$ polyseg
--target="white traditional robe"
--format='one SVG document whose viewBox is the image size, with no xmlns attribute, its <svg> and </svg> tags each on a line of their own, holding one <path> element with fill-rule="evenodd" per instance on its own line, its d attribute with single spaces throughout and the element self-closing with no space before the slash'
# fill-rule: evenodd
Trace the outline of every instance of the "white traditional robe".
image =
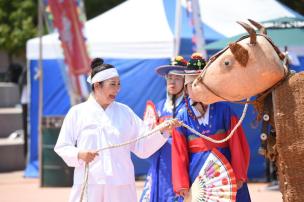
<svg viewBox="0 0 304 202">
<path fill-rule="evenodd" d="M 69 111 L 65 118 L 56 144 L 54 150 L 65 161 L 68 166 L 75 167 L 74 176 L 74 182 L 71 199 L 72 200 L 80 196 L 80 188 L 84 180 L 85 163 L 78 159 L 78 152 L 85 150 L 96 150 L 106 147 L 110 145 L 122 143 L 136 138 L 145 134 L 148 130 L 143 122 L 128 106 L 114 101 L 104 110 L 96 101 L 92 96 L 88 101 L 72 107 Z M 157 133 L 132 144 L 118 148 L 111 149 L 102 151 L 90 164 L 89 176 L 88 181 L 89 186 L 88 191 L 90 196 L 90 185 L 97 186 L 97 185 L 106 186 L 121 186 L 130 185 L 130 190 L 133 190 L 132 196 L 136 199 L 134 169 L 131 159 L 131 151 L 141 158 L 147 158 L 160 148 L 166 142 L 166 138 L 158 132 Z M 89 201 L 95 201 L 94 199 Z"/>
</svg>

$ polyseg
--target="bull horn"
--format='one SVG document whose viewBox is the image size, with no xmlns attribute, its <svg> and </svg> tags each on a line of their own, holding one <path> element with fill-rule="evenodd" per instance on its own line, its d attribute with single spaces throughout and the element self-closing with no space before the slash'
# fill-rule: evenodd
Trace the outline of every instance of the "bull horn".
<svg viewBox="0 0 304 202">
<path fill-rule="evenodd" d="M 250 39 L 250 44 L 255 45 L 256 43 L 256 33 L 254 29 L 249 25 L 248 24 L 243 22 L 237 21 L 237 23 L 241 25 L 244 29 L 247 29 L 245 30 L 249 33 Z"/>
<path fill-rule="evenodd" d="M 233 42 L 235 43 L 231 43 L 230 42 L 229 47 L 235 59 L 239 62 L 241 66 L 245 67 L 246 66 L 249 59 L 249 55 L 247 50 L 242 46 L 240 44 Z"/>
<path fill-rule="evenodd" d="M 265 27 L 261 24 L 253 20 L 249 19 L 247 20 L 258 29 L 260 33 L 265 34 L 263 35 L 267 35 L 267 31 Z"/>
</svg>

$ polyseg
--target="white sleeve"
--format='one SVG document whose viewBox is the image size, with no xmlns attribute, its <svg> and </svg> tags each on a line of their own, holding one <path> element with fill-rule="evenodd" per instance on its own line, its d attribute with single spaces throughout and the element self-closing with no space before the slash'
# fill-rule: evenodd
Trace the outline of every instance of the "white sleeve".
<svg viewBox="0 0 304 202">
<path fill-rule="evenodd" d="M 75 167 L 79 166 L 83 164 L 83 162 L 78 160 L 78 155 L 79 149 L 75 146 L 77 141 L 76 130 L 77 125 L 75 119 L 76 121 L 76 115 L 75 110 L 71 109 L 66 116 L 62 125 L 58 139 L 54 149 L 57 154 L 64 160 L 67 165 L 71 167 Z"/>
<path fill-rule="evenodd" d="M 156 133 L 140 140 L 135 143 L 131 145 L 131 151 L 136 154 L 139 158 L 147 158 L 151 156 L 153 154 L 165 144 L 166 140 L 167 142 L 168 137 L 164 137 L 160 132 L 156 132 Z M 132 111 L 131 112 L 131 128 L 130 132 L 134 133 L 132 134 L 131 134 L 134 138 L 146 135 L 149 130 L 148 128 L 140 118 Z"/>
</svg>

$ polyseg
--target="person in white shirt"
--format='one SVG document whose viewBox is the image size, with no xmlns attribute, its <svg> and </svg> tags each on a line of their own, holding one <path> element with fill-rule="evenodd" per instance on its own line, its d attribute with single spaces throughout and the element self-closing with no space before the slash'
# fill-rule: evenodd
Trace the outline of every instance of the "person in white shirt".
<svg viewBox="0 0 304 202">
<path fill-rule="evenodd" d="M 132 202 L 136 202 L 137 200 L 135 184 L 134 169 L 131 159 L 131 151 L 141 158 L 148 158 L 166 142 L 168 135 L 166 131 L 181 124 L 176 120 L 171 120 L 164 122 L 161 130 L 152 135 L 126 146 L 105 150 L 99 152 L 97 151 L 110 145 L 116 145 L 127 141 L 132 140 L 144 135 L 148 132 L 148 128 L 138 116 L 127 106 L 121 103 L 114 101 L 120 89 L 120 81 L 118 73 L 115 67 L 109 64 L 104 64 L 102 59 L 96 57 L 91 64 L 92 72 L 88 79 L 92 87 L 92 94 L 86 102 L 73 106 L 66 115 L 56 144 L 54 149 L 57 154 L 65 161 L 68 166 L 75 167 L 74 174 L 74 181 L 69 201 L 73 202 L 79 201 L 84 181 L 85 169 L 85 164 L 89 162 L 89 168 L 87 198 L 89 202 L 119 202 L 123 201 Z"/>
</svg>

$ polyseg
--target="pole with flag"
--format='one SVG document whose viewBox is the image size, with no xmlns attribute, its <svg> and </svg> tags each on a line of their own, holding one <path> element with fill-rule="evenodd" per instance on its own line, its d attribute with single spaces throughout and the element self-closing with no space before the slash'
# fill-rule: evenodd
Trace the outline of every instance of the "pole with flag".
<svg viewBox="0 0 304 202">
<path fill-rule="evenodd" d="M 49 0 L 48 2 L 51 12 L 53 16 L 53 22 L 54 26 L 58 29 L 60 39 L 65 59 L 65 63 L 68 65 L 71 78 L 72 86 L 74 86 L 76 90 L 76 95 L 81 99 L 83 98 L 81 86 L 81 75 L 87 74 L 90 70 L 89 66 L 90 60 L 85 43 L 85 38 L 83 34 L 83 23 L 80 18 L 79 11 L 80 9 L 77 8 L 78 0 Z"/>
<path fill-rule="evenodd" d="M 193 28 L 193 39 L 192 39 L 195 46 L 195 50 L 192 51 L 196 52 L 200 52 L 206 59 L 207 55 L 207 54 L 204 48 L 205 44 L 204 34 L 203 30 L 203 26 L 201 18 L 200 7 L 199 0 L 187 0 L 188 7 L 187 5 L 187 7 L 190 14 L 191 22 L 191 24 Z"/>
<path fill-rule="evenodd" d="M 181 0 L 176 0 L 175 17 L 175 21 L 174 38 L 174 45 L 173 49 L 172 61 L 178 54 L 179 56 L 180 46 L 180 42 L 181 24 L 182 15 L 181 10 Z"/>
</svg>

